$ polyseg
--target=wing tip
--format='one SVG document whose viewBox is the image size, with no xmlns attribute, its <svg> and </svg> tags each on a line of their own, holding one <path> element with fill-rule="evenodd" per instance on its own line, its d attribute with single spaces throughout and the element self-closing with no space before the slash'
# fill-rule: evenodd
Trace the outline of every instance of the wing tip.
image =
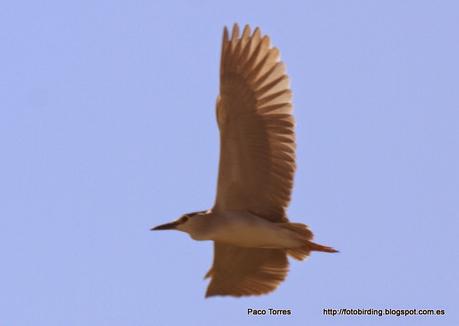
<svg viewBox="0 0 459 326">
<path fill-rule="evenodd" d="M 251 30 L 249 25 L 247 23 L 244 27 L 241 38 L 243 38 L 248 39 L 250 36 L 250 32 Z"/>
<path fill-rule="evenodd" d="M 234 23 L 233 25 L 231 39 L 233 41 L 237 40 L 239 37 L 240 30 L 239 27 L 238 23 Z"/>
<path fill-rule="evenodd" d="M 253 29 L 253 33 L 251 35 L 251 29 L 250 24 L 245 24 L 242 30 L 242 33 L 240 33 L 241 29 L 240 28 L 239 23 L 235 22 L 236 23 L 233 23 L 231 28 L 225 25 L 223 29 L 223 40 L 226 41 L 231 41 L 246 37 L 247 38 L 254 38 L 252 37 L 263 39 L 267 37 L 269 41 L 269 36 L 267 35 L 262 35 L 261 29 L 257 26 Z M 230 34 L 230 29 L 231 31 L 231 37 Z"/>
<path fill-rule="evenodd" d="M 223 33 L 223 43 L 226 43 L 227 42 L 229 38 L 229 34 L 227 26 L 224 26 Z"/>
<path fill-rule="evenodd" d="M 277 284 L 273 287 L 266 290 L 264 290 L 254 293 L 256 292 L 235 292 L 231 293 L 230 291 L 222 291 L 214 290 L 210 289 L 210 285 L 206 291 L 205 295 L 205 299 L 207 299 L 213 297 L 221 296 L 222 297 L 228 297 L 228 296 L 240 298 L 241 297 L 255 297 L 269 294 L 273 292 L 279 287 L 280 283 L 278 284 Z"/>
</svg>

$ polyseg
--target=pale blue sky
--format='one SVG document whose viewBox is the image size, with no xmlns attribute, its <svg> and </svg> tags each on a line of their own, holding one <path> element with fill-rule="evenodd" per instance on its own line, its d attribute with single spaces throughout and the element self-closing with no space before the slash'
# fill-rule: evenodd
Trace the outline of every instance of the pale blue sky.
<svg viewBox="0 0 459 326">
<path fill-rule="evenodd" d="M 0 324 L 5 326 L 142 325 L 459 325 L 459 201 L 459 3 L 455 1 L 228 1 L 18 1 L 0 3 Z M 289 277 L 271 296 L 240 299 L 227 298 L 203 299 L 207 282 L 202 280 L 212 261 L 211 242 L 194 242 L 181 232 L 148 232 L 151 226 L 174 219 L 185 212 L 209 208 L 214 201 L 219 147 L 214 108 L 218 87 L 218 66 L 222 27 L 235 22 L 260 26 L 280 49 L 291 79 L 297 125 L 298 167 L 289 215 L 293 220 L 310 225 L 318 242 L 337 247 L 341 254 L 315 254 L 305 263 L 292 262 Z M 427 308 L 447 310 L 443 317 L 324 317 L 323 308 Z M 291 309 L 291 317 L 247 317 L 249 307 Z"/>
</svg>

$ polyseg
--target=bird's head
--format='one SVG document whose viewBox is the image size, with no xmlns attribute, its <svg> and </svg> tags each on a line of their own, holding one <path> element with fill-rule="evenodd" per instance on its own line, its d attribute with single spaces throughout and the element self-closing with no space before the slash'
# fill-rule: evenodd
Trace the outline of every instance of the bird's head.
<svg viewBox="0 0 459 326">
<path fill-rule="evenodd" d="M 172 222 L 164 224 L 151 228 L 151 230 L 177 230 L 185 232 L 190 234 L 194 238 L 200 233 L 205 223 L 203 223 L 204 218 L 208 211 L 199 211 L 197 212 L 188 213 L 183 215 L 178 219 Z"/>
</svg>

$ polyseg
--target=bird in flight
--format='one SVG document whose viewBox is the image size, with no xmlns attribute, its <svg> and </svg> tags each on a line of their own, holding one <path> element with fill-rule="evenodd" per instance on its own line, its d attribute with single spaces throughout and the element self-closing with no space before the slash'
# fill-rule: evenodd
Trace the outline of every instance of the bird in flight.
<svg viewBox="0 0 459 326">
<path fill-rule="evenodd" d="M 313 251 L 335 253 L 335 249 L 312 242 L 313 234 L 305 224 L 289 222 L 286 212 L 291 196 L 295 166 L 295 145 L 294 120 L 292 115 L 291 92 L 284 65 L 280 60 L 279 49 L 271 47 L 269 36 L 262 36 L 259 27 L 252 32 L 247 24 L 240 35 L 239 25 L 234 24 L 230 37 L 226 27 L 224 28 L 221 55 L 220 78 L 220 93 L 217 99 L 216 112 L 221 144 L 217 192 L 215 203 L 212 209 L 185 214 L 175 221 L 152 228 L 152 230 L 179 230 L 187 233 L 195 240 L 214 240 L 214 255 L 213 264 L 205 277 L 211 279 L 205 297 L 221 295 L 238 296 L 261 295 L 273 291 L 285 279 L 288 272 L 288 256 L 301 261 Z"/>
</svg>

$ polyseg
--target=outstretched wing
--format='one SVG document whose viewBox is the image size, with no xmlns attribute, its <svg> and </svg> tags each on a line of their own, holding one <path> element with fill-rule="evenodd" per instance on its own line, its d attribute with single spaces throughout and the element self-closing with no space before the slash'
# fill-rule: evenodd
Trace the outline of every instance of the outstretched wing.
<svg viewBox="0 0 459 326">
<path fill-rule="evenodd" d="M 233 27 L 231 39 L 229 38 L 227 29 L 224 30 L 221 61 L 220 94 L 217 104 L 217 118 L 220 131 L 221 147 L 217 194 L 214 210 L 246 210 L 274 222 L 286 220 L 285 212 L 290 200 L 295 168 L 295 153 L 294 120 L 292 116 L 291 95 L 288 78 L 283 63 L 279 61 L 279 50 L 271 47 L 268 36 L 262 37 L 258 28 L 250 36 L 250 29 L 246 25 L 240 38 L 238 24 Z"/>
<path fill-rule="evenodd" d="M 241 296 L 266 294 L 276 289 L 279 284 L 285 279 L 288 271 L 288 259 L 285 250 L 278 249 L 245 248 L 219 243 L 215 243 L 214 248 L 214 262 L 212 268 L 205 277 L 212 277 L 212 281 L 209 285 L 206 293 L 206 297 L 221 295 Z"/>
<path fill-rule="evenodd" d="M 221 139 L 221 148 L 217 195 L 213 211 L 238 210 L 249 211 L 258 216 L 268 219 L 273 222 L 287 221 L 285 210 L 289 204 L 295 168 L 295 153 L 294 122 L 291 112 L 291 93 L 284 66 L 279 60 L 279 50 L 270 47 L 270 42 L 267 36 L 262 37 L 258 28 L 250 36 L 250 29 L 246 25 L 240 38 L 238 25 L 234 25 L 230 39 L 226 27 L 223 36 L 220 83 L 220 94 L 217 104 L 217 118 Z M 288 262 L 285 250 L 277 249 L 244 248 L 216 242 L 214 246 L 214 261 L 212 267 L 206 276 L 212 278 L 205 296 L 222 295 L 242 296 L 263 294 L 273 291 L 286 277 L 288 270 Z"/>
</svg>

